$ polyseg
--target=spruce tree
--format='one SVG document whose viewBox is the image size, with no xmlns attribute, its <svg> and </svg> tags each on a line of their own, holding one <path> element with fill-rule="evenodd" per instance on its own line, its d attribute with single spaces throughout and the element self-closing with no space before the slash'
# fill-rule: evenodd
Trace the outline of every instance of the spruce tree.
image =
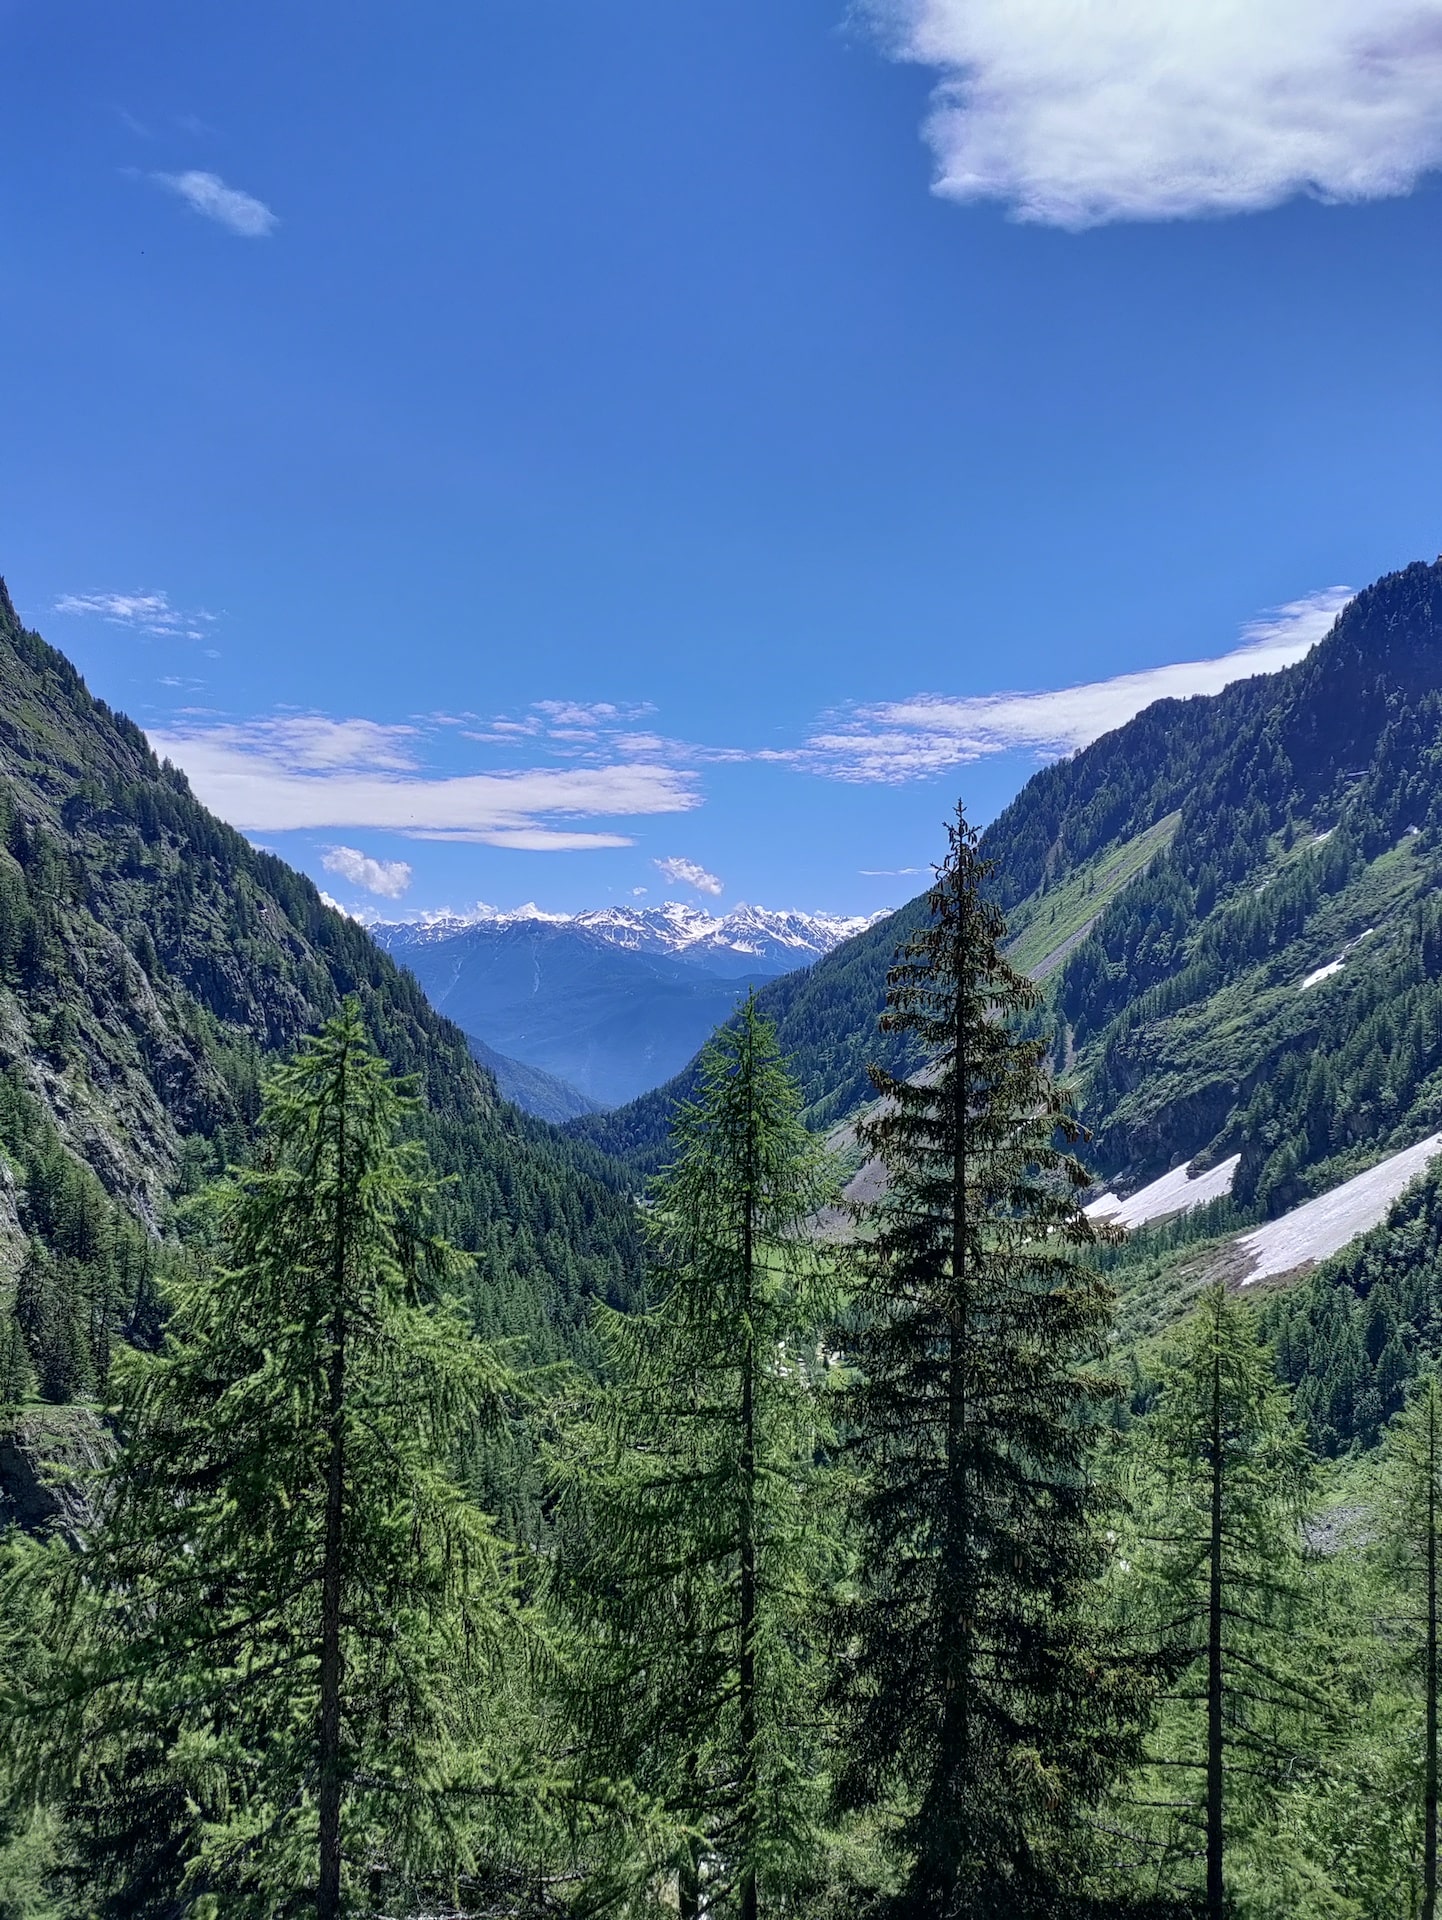
<svg viewBox="0 0 1442 1920">
<path fill-rule="evenodd" d="M 1135 1842 L 1157 1880 L 1183 1893 L 1200 1891 L 1209 1920 L 1221 1920 L 1232 1894 L 1232 1853 L 1266 1846 L 1265 1828 L 1275 1796 L 1293 1782 L 1328 1708 L 1309 1663 L 1302 1528 L 1310 1468 L 1303 1438 L 1251 1309 L 1216 1285 L 1184 1327 L 1160 1380 L 1155 1404 L 1133 1437 L 1135 1511 L 1113 1575 L 1123 1629 L 1152 1636 L 1169 1669 L 1149 1736 L 1146 1762 L 1132 1787 L 1130 1824 Z"/>
<path fill-rule="evenodd" d="M 69 1588 L 69 1658 L 27 1708 L 62 1779 L 68 1770 L 90 1898 L 105 1913 L 338 1914 L 369 1911 L 437 1869 L 466 1866 L 466 1821 L 451 1790 L 468 1776 L 495 1658 L 511 1629 L 511 1601 L 496 1541 L 450 1472 L 463 1436 L 497 1415 L 507 1377 L 439 1293 L 455 1259 L 424 1227 L 434 1183 L 401 1132 L 413 1103 L 372 1048 L 353 1000 L 266 1086 L 260 1166 L 237 1176 L 218 1199 L 221 1266 L 172 1283 L 163 1351 L 118 1356 L 122 1450 L 102 1498 L 105 1520 L 78 1556 Z"/>
<path fill-rule="evenodd" d="M 749 1000 L 732 1027 L 720 1031 L 703 1053 L 697 1098 L 682 1108 L 673 1128 L 674 1161 L 654 1184 L 647 1212 L 650 1288 L 663 1296 L 648 1312 L 599 1311 L 606 1377 L 557 1447 L 559 1503 L 555 1593 L 573 1641 L 567 1693 L 590 1783 L 627 1780 L 667 1813 L 683 1837 L 668 1861 L 634 1863 L 633 1883 L 672 1873 L 682 1916 L 775 1912 L 805 1872 L 824 1801 L 817 1713 L 823 1602 L 834 1553 L 834 1519 L 818 1467 L 828 1449 L 827 1359 L 817 1337 L 827 1309 L 824 1255 L 804 1227 L 829 1190 L 825 1162 L 799 1119 L 797 1094 L 779 1059 L 773 1030 Z"/>
<path fill-rule="evenodd" d="M 1045 1068 L 1049 1040 L 1017 1033 L 1039 996 L 1003 957 L 1004 920 L 983 891 L 989 867 L 960 808 L 928 899 L 930 918 L 891 971 L 883 1028 L 913 1038 L 926 1062 L 909 1082 L 873 1072 L 881 1103 L 859 1132 L 885 1173 L 881 1197 L 860 1210 L 850 1412 L 861 1476 L 857 1512 L 862 1588 L 842 1624 L 841 1687 L 849 1712 L 840 1785 L 843 1806 L 896 1807 L 907 1880 L 899 1911 L 937 1917 L 1042 1906 L 1055 1898 L 1068 1822 L 1129 1747 L 1122 1692 L 1089 1643 L 1081 1602 L 1100 1567 L 1087 1462 L 1091 1427 L 1105 1390 L 1086 1362 L 1106 1344 L 1111 1298 L 1084 1256 L 1095 1235 L 1078 1202 L 1089 1176 L 1071 1151 L 1081 1131 Z"/>
</svg>

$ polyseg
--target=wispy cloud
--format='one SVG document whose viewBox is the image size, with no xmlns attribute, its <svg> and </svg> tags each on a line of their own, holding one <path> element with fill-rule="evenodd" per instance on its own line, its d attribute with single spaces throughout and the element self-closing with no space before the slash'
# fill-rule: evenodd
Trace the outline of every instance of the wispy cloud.
<svg viewBox="0 0 1442 1920">
<path fill-rule="evenodd" d="M 199 169 L 178 173 L 154 172 L 149 176 L 154 183 L 177 195 L 199 214 L 218 223 L 240 237 L 256 238 L 269 236 L 279 223 L 276 215 L 263 201 L 248 193 L 230 186 L 217 174 Z"/>
<path fill-rule="evenodd" d="M 54 602 L 54 611 L 63 615 L 101 618 L 110 623 L 155 636 L 176 637 L 198 640 L 205 638 L 204 627 L 214 623 L 216 616 L 203 610 L 190 611 L 173 607 L 164 591 L 142 591 L 130 593 L 110 592 L 62 595 Z"/>
<path fill-rule="evenodd" d="M 155 749 L 185 769 L 200 797 L 225 819 L 247 832 L 361 828 L 399 832 L 416 839 L 456 841 L 538 851 L 630 846 L 633 837 L 613 828 L 595 830 L 570 824 L 587 819 L 615 819 L 685 812 L 701 803 L 693 775 L 665 764 L 617 763 L 534 767 L 462 774 L 432 774 L 420 762 L 421 738 L 413 727 L 309 714 L 285 714 L 243 723 L 173 724 L 150 735 Z"/>
<path fill-rule="evenodd" d="M 724 891 L 724 884 L 721 879 L 691 860 L 679 857 L 670 857 L 654 860 L 653 864 L 670 885 L 684 885 L 709 895 L 718 896 Z"/>
<path fill-rule="evenodd" d="M 575 754 L 605 744 L 608 749 L 617 743 L 625 750 L 639 738 L 651 743 L 655 736 L 630 733 L 634 723 L 656 711 L 650 703 L 583 702 L 549 699 L 536 701 L 519 714 L 500 715 L 464 731 L 464 737 L 491 744 L 506 744 L 523 739 L 545 740 L 563 753 Z"/>
<path fill-rule="evenodd" d="M 279 763 L 296 772 L 321 772 L 340 769 L 391 772 L 407 772 L 417 767 L 417 728 L 404 724 L 383 724 L 360 718 L 335 719 L 318 713 L 287 713 L 243 723 L 222 722 L 206 728 L 201 737 L 214 749 L 229 749 L 239 755 Z"/>
<path fill-rule="evenodd" d="M 1022 748 L 1053 755 L 1071 752 L 1117 727 L 1158 699 L 1216 693 L 1234 680 L 1275 671 L 1300 659 L 1329 629 L 1351 592 L 1340 586 L 1310 595 L 1273 610 L 1242 630 L 1242 646 L 1218 658 L 1165 665 L 1065 689 L 959 697 L 923 693 L 906 700 L 850 709 L 809 739 L 802 750 L 786 757 L 803 768 L 849 782 L 896 784 L 927 777 L 985 756 Z"/>
<path fill-rule="evenodd" d="M 377 896 L 397 900 L 408 890 L 412 877 L 412 867 L 404 861 L 385 861 L 374 858 L 357 849 L 338 844 L 328 849 L 323 858 L 323 865 L 327 871 L 337 874 Z"/>
<path fill-rule="evenodd" d="M 1172 218 L 1263 209 L 1301 193 L 1344 203 L 1407 193 L 1424 172 L 1442 163 L 1442 0 L 1118 0 L 1084 6 L 1073 0 L 860 0 L 893 54 L 940 72 L 925 133 L 936 157 L 935 191 L 948 198 L 1005 202 L 1019 218 L 1074 229 L 1114 220 Z"/>
</svg>

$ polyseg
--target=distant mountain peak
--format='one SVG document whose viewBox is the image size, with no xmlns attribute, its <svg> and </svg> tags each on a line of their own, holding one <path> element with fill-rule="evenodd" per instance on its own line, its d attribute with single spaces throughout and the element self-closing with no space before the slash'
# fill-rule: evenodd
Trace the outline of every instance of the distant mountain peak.
<svg viewBox="0 0 1442 1920">
<path fill-rule="evenodd" d="M 533 902 L 507 911 L 480 903 L 465 913 L 440 912 L 393 922 L 373 922 L 412 946 L 451 938 L 475 926 L 501 927 L 529 924 L 576 927 L 612 945 L 639 952 L 705 960 L 732 954 L 768 967 L 804 967 L 885 915 L 849 916 L 767 908 L 742 901 L 720 916 L 678 900 L 652 907 L 610 906 L 570 914 L 546 912 Z"/>
</svg>

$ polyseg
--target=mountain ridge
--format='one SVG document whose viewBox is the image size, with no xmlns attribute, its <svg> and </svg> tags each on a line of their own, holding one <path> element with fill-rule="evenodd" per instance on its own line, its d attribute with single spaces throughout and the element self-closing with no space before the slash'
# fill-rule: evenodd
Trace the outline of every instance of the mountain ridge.
<svg viewBox="0 0 1442 1920">
<path fill-rule="evenodd" d="M 504 1104 L 459 1028 L 431 1010 L 418 986 L 355 922 L 326 906 L 310 881 L 221 822 L 195 799 L 182 772 L 158 760 L 136 725 L 91 695 L 74 665 L 21 623 L 0 582 L 0 1363 L 19 1370 L 0 1382 L 0 1399 L 33 1373 L 47 1399 L 66 1399 L 96 1388 L 112 1342 L 155 1331 L 155 1271 L 174 1225 L 176 1201 L 249 1151 L 263 1071 L 353 993 L 379 1046 L 419 1092 L 416 1126 L 442 1179 L 438 1226 L 481 1260 L 467 1299 L 477 1327 L 517 1338 L 542 1357 L 585 1350 L 593 1298 L 626 1299 L 638 1251 L 627 1176 L 603 1157 Z"/>
<path fill-rule="evenodd" d="M 677 901 L 650 908 L 616 906 L 588 909 L 571 914 L 546 911 L 532 902 L 515 909 L 496 909 L 480 903 L 468 913 L 426 913 L 399 920 L 370 918 L 364 923 L 381 938 L 419 944 L 450 939 L 477 926 L 496 928 L 528 924 L 572 926 L 626 950 L 693 959 L 715 971 L 746 972 L 787 971 L 814 961 L 885 914 L 841 915 L 770 909 L 741 902 L 722 916 Z"/>
<path fill-rule="evenodd" d="M 732 1013 L 739 999 L 769 976 L 742 972 L 717 973 L 682 956 L 626 948 L 573 920 L 514 918 L 474 923 L 454 932 L 381 925 L 374 930 L 379 943 L 414 974 L 430 1001 L 483 1045 L 567 1084 L 595 1106 L 613 1107 L 671 1076 Z"/>
<path fill-rule="evenodd" d="M 1297 1060 L 1317 1002 L 1286 1003 L 1285 980 L 1328 965 L 1380 917 L 1383 930 L 1370 951 L 1336 974 L 1348 992 L 1394 958 L 1401 922 L 1428 894 L 1442 837 L 1442 563 L 1413 563 L 1357 594 L 1305 659 L 1277 673 L 1235 682 L 1216 695 L 1160 701 L 1082 751 L 1040 770 L 985 830 L 982 843 L 1018 962 L 1038 972 L 1043 949 L 1054 957 L 1045 977 L 1047 1015 L 1059 1028 L 1057 1060 L 1077 1082 L 1099 1172 L 1128 1188 L 1196 1155 L 1241 1151 L 1240 1192 L 1250 1206 L 1260 1185 L 1274 1205 L 1305 1197 L 1297 1183 L 1260 1175 L 1268 1120 L 1245 1112 L 1281 1055 Z M 876 1029 L 892 953 L 924 920 L 924 897 L 836 948 L 806 973 L 760 991 L 801 1082 L 811 1124 L 828 1128 L 869 1099 L 868 1062 L 908 1072 L 905 1050 Z M 687 1086 L 686 1073 L 632 1108 L 570 1124 L 573 1132 L 651 1165 L 670 1105 Z M 1359 1152 L 1375 1115 L 1344 1146 Z M 1190 1020 L 1184 1059 L 1174 1058 L 1176 1038 Z M 1430 979 L 1427 960 L 1397 962 Z M 1340 990 L 1325 980 L 1312 995 Z"/>
</svg>

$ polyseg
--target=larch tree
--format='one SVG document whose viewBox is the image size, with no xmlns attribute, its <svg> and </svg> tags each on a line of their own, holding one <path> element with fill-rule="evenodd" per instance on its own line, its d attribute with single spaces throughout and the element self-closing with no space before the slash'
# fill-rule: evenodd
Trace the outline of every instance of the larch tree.
<svg viewBox="0 0 1442 1920">
<path fill-rule="evenodd" d="M 628 1782 L 668 1816 L 678 1837 L 667 1858 L 631 1861 L 631 1900 L 677 1899 L 683 1920 L 702 1912 L 748 1919 L 782 1909 L 787 1893 L 808 1873 L 825 1794 L 818 1700 L 827 1585 L 835 1566 L 835 1511 L 824 1495 L 830 1365 L 818 1335 L 830 1309 L 826 1255 L 805 1229 L 830 1189 L 826 1163 L 800 1121 L 798 1096 L 780 1060 L 773 1030 L 750 1001 L 704 1051 L 697 1097 L 681 1109 L 674 1128 L 675 1160 L 654 1184 L 647 1209 L 651 1310 L 630 1314 L 600 1309 L 606 1378 L 564 1430 L 554 1458 L 559 1496 L 554 1592 L 571 1640 L 566 1693 L 589 1783 Z"/>
<path fill-rule="evenodd" d="M 457 1257 L 426 1233 L 432 1187 L 420 1150 L 400 1138 L 412 1101 L 371 1046 L 354 1000 L 267 1083 L 258 1167 L 236 1175 L 216 1200 L 217 1264 L 172 1282 L 162 1351 L 117 1355 L 122 1446 L 101 1498 L 104 1520 L 76 1556 L 68 1583 L 67 1646 L 48 1681 L 24 1707 L 72 1811 L 88 1900 L 104 1913 L 337 1916 L 364 1912 L 474 1864 L 471 1800 L 495 1661 L 516 1626 L 509 1577 L 492 1531 L 452 1474 L 466 1436 L 500 1417 L 508 1376 L 441 1293 Z"/>
<path fill-rule="evenodd" d="M 847 1713 L 840 1804 L 891 1810 L 906 1882 L 896 1910 L 931 1917 L 1046 1908 L 1064 1877 L 1070 1823 L 1131 1748 L 1128 1686 L 1098 1655 L 1084 1622 L 1084 1600 L 1101 1567 L 1087 1450 L 1106 1389 L 1091 1363 L 1107 1344 L 1111 1296 L 1085 1258 L 1097 1234 L 1079 1204 L 1089 1176 L 1072 1151 L 1082 1132 L 1045 1068 L 1048 1041 L 1018 1032 L 1039 996 L 1003 957 L 1004 919 L 983 891 L 989 869 L 960 808 L 929 898 L 930 918 L 891 970 L 883 1028 L 913 1035 L 925 1064 L 908 1082 L 874 1072 L 881 1103 L 860 1133 L 884 1173 L 880 1198 L 860 1209 L 856 1255 L 860 1274 L 846 1356 L 857 1372 L 847 1415 L 858 1467 L 859 1589 L 842 1622 L 839 1688 Z"/>
<path fill-rule="evenodd" d="M 1421 1920 L 1437 1920 L 1439 1750 L 1438 1746 L 1439 1567 L 1442 1544 L 1442 1384 L 1434 1371 L 1422 1374 L 1402 1412 L 1393 1421 L 1384 1440 L 1384 1554 L 1403 1597 L 1402 1620 L 1407 1652 L 1421 1686 L 1423 1719 L 1417 1799 L 1421 1834 Z"/>
<path fill-rule="evenodd" d="M 1232 1894 L 1232 1859 L 1265 1842 L 1269 1808 L 1298 1773 L 1329 1705 L 1308 1663 L 1309 1623 L 1303 1576 L 1303 1528 L 1310 1472 L 1304 1439 L 1252 1310 L 1216 1285 L 1184 1327 L 1160 1378 L 1154 1406 L 1133 1434 L 1132 1517 L 1113 1572 L 1122 1629 L 1151 1636 L 1166 1668 L 1143 1765 L 1129 1788 L 1131 1834 L 1157 1883 L 1200 1895 L 1209 1920 L 1221 1920 Z"/>
</svg>

